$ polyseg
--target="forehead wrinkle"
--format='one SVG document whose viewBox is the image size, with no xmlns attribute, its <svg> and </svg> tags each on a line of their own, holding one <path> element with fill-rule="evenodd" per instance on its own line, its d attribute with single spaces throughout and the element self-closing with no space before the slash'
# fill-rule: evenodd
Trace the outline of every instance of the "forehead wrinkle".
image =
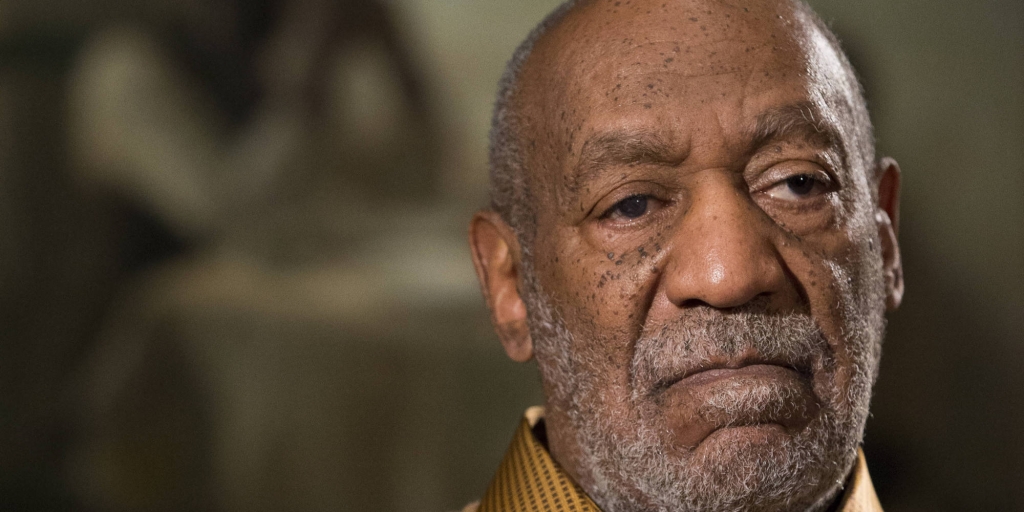
<svg viewBox="0 0 1024 512">
<path fill-rule="evenodd" d="M 772 51 L 777 45 L 767 41 L 750 43 L 742 36 L 730 33 L 716 39 L 695 41 L 693 37 L 683 34 L 677 39 L 670 39 L 640 43 L 624 48 L 616 41 L 602 41 L 595 44 L 595 53 L 611 57 L 617 56 L 622 58 L 624 62 L 615 63 L 619 69 L 602 70 L 602 60 L 597 58 L 594 66 L 590 68 L 584 76 L 606 76 L 610 70 L 618 76 L 629 74 L 637 65 L 664 63 L 664 67 L 651 70 L 655 74 L 666 74 L 687 77 L 715 76 L 743 72 L 743 68 L 750 68 L 750 63 L 742 62 L 738 48 L 743 46 L 749 52 L 758 54 Z M 724 57 L 734 52 L 736 58 L 732 58 L 727 61 L 729 66 L 709 58 L 716 55 Z M 651 52 L 658 51 L 659 57 L 639 54 L 645 50 Z M 663 46 L 666 51 L 660 51 L 656 48 L 645 48 Z M 664 58 L 671 58 L 671 67 L 669 62 L 664 62 Z M 624 63 L 631 59 L 635 60 L 630 64 Z"/>
<path fill-rule="evenodd" d="M 736 43 L 740 39 L 735 35 L 727 34 L 715 39 L 695 41 L 688 41 L 688 39 L 693 39 L 692 35 L 684 32 L 675 39 L 666 39 L 650 40 L 642 42 L 636 42 L 626 48 L 629 50 L 639 49 L 647 46 L 666 45 L 680 46 L 680 52 L 712 46 L 728 42 Z M 612 45 L 618 45 L 617 41 L 606 41 L 605 44 Z M 686 48 L 683 48 L 684 44 Z"/>
</svg>

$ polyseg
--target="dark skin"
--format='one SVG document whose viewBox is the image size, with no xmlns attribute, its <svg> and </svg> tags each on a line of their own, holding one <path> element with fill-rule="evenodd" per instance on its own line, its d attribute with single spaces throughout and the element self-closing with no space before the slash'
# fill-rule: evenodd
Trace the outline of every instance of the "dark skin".
<svg viewBox="0 0 1024 512">
<path fill-rule="evenodd" d="M 599 370 L 608 383 L 600 407 L 613 417 L 638 385 L 628 373 L 635 340 L 693 308 L 712 308 L 726 312 L 758 300 L 772 311 L 809 313 L 827 337 L 835 368 L 796 368 L 784 361 L 760 361 L 755 353 L 717 362 L 710 368 L 694 368 L 654 389 L 643 389 L 672 432 L 673 450 L 698 451 L 715 443 L 754 438 L 772 442 L 802 429 L 816 413 L 820 394 L 829 379 L 845 387 L 853 363 L 840 328 L 845 308 L 856 303 L 855 277 L 879 266 L 884 277 L 884 307 L 892 311 L 900 304 L 904 285 L 897 242 L 899 169 L 894 159 L 866 160 L 853 117 L 854 86 L 831 47 L 784 2 L 595 2 L 577 8 L 539 43 L 524 70 L 517 105 L 525 119 L 524 136 L 537 223 L 533 249 L 536 274 L 578 341 L 596 344 L 603 356 Z M 511 359 L 526 362 L 535 356 L 522 294 L 522 248 L 513 231 L 494 211 L 481 211 L 471 221 L 470 238 L 475 266 L 502 345 Z M 699 414 L 699 405 L 726 387 L 758 384 L 769 381 L 799 390 L 789 407 L 736 427 Z M 564 405 L 553 398 L 552 383 L 545 381 L 548 437 L 552 455 L 585 489 L 589 481 Z"/>
</svg>

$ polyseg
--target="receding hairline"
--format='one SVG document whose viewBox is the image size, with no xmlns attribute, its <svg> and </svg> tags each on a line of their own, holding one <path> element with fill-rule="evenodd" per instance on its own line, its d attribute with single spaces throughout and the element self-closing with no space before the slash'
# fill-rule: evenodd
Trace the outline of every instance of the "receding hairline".
<svg viewBox="0 0 1024 512">
<path fill-rule="evenodd" d="M 520 79 L 524 68 L 529 60 L 537 43 L 562 21 L 577 4 L 584 0 L 567 0 L 560 4 L 537 25 L 518 46 L 509 60 L 499 81 L 489 136 L 489 148 L 490 200 L 491 206 L 510 226 L 520 240 L 522 249 L 528 263 L 535 220 L 533 210 L 530 205 L 531 195 L 526 178 L 525 157 L 522 145 L 522 138 L 519 132 L 520 114 L 517 104 L 521 87 Z"/>
</svg>

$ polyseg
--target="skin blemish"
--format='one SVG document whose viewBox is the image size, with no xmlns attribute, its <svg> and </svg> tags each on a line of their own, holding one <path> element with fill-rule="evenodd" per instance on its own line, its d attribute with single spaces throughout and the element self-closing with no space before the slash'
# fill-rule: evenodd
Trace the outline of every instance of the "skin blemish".
<svg viewBox="0 0 1024 512">
<path fill-rule="evenodd" d="M 606 255 L 609 260 L 613 260 L 615 255 L 614 252 L 610 252 Z"/>
</svg>

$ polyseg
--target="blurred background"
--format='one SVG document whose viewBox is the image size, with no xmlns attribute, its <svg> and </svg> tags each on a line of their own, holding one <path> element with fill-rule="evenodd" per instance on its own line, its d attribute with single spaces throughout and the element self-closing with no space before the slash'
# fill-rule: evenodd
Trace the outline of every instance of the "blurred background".
<svg viewBox="0 0 1024 512">
<path fill-rule="evenodd" d="M 496 81 L 514 47 L 556 0 L 0 0 L 0 509 L 26 511 L 453 510 L 481 495 L 524 408 L 541 400 L 535 368 L 508 362 L 492 334 L 473 274 L 463 232 L 470 214 L 486 199 L 486 135 Z M 865 447 L 882 503 L 890 510 L 1024 510 L 1024 83 L 1024 4 L 1018 0 L 819 0 L 811 2 L 835 28 L 864 77 L 882 152 L 897 157 L 905 171 L 901 232 L 907 287 L 906 303 L 892 318 Z"/>
</svg>

